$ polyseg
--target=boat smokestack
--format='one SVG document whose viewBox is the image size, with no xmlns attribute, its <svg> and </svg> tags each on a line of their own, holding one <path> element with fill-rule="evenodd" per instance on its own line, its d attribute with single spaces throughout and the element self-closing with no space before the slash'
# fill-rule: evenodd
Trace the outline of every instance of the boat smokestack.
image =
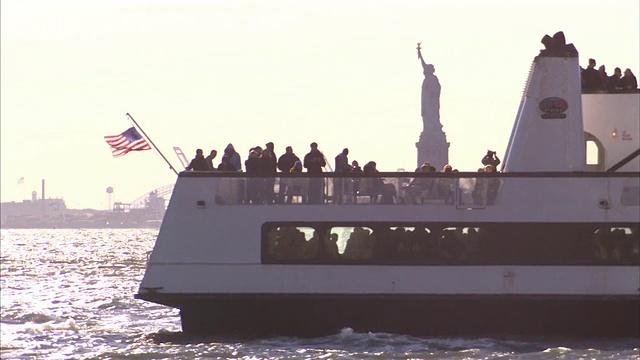
<svg viewBox="0 0 640 360">
<path fill-rule="evenodd" d="M 502 171 L 509 172 L 564 171 L 584 171 L 586 166 L 585 141 L 582 114 L 582 91 L 578 52 L 572 44 L 566 44 L 564 34 L 560 31 L 552 37 L 547 35 L 541 40 L 545 47 L 534 59 L 505 154 Z"/>
</svg>

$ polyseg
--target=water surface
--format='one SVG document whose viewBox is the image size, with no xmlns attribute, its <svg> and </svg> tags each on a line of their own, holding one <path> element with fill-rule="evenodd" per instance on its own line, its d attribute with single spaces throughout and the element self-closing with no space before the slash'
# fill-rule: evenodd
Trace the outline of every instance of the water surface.
<svg viewBox="0 0 640 360">
<path fill-rule="evenodd" d="M 640 339 L 593 339 L 585 340 L 526 338 L 421 338 L 397 334 L 375 333 L 357 333 L 348 328 L 330 336 L 308 339 L 284 337 L 251 340 L 189 337 L 182 334 L 177 310 L 139 300 L 133 298 L 143 274 L 147 258 L 157 235 L 158 229 L 34 229 L 14 230 L 2 229 L 0 243 L 0 355 L 2 359 L 498 359 L 640 359 Z"/>
</svg>

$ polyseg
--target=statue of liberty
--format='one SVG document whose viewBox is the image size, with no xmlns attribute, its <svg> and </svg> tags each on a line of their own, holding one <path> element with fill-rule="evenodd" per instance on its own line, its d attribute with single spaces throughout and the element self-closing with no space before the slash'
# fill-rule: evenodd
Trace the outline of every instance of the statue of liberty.
<svg viewBox="0 0 640 360">
<path fill-rule="evenodd" d="M 440 122 L 439 110 L 440 106 L 439 100 L 441 88 L 438 78 L 434 75 L 435 69 L 433 65 L 425 63 L 425 62 L 421 53 L 421 43 L 418 43 L 417 49 L 418 53 L 418 57 L 421 61 L 423 69 L 423 73 L 425 77 L 422 84 L 421 103 L 421 114 L 423 121 L 423 133 L 431 132 L 441 130 L 442 126 Z"/>
</svg>

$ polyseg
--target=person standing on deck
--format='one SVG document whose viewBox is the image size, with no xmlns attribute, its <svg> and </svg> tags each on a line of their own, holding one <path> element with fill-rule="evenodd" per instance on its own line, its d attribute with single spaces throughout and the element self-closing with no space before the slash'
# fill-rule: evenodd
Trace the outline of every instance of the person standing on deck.
<svg viewBox="0 0 640 360">
<path fill-rule="evenodd" d="M 211 150 L 210 153 L 205 159 L 207 163 L 207 166 L 209 171 L 213 171 L 217 169 L 216 168 L 213 164 L 213 160 L 215 159 L 217 155 L 217 151 L 215 150 Z"/>
<path fill-rule="evenodd" d="M 277 163 L 277 168 L 282 172 L 290 172 L 296 162 L 300 162 L 300 159 L 295 155 L 291 146 L 287 146 L 284 154 L 279 157 Z M 280 178 L 279 188 L 279 192 L 278 201 L 283 204 L 285 197 L 287 193 L 287 189 L 291 184 L 291 179 L 287 178 Z M 302 168 L 301 164 L 299 168 Z"/>
<path fill-rule="evenodd" d="M 234 147 L 230 142 L 225 149 L 223 153 L 229 157 L 229 159 L 230 163 L 235 167 L 236 171 L 241 171 L 242 169 L 240 156 L 234 148 Z"/>
<path fill-rule="evenodd" d="M 324 156 L 318 149 L 318 144 L 314 142 L 310 144 L 311 151 L 305 155 L 303 165 L 309 174 L 322 174 L 322 168 L 327 165 Z M 314 178 L 311 178 L 309 182 L 309 193 L 308 197 L 309 203 L 318 204 L 322 202 L 323 198 L 323 178 L 318 177 Z"/>
<path fill-rule="evenodd" d="M 601 80 L 601 76 L 599 72 L 595 69 L 596 63 L 595 59 L 590 58 L 588 63 L 588 67 L 582 72 L 583 89 L 587 91 L 593 91 L 598 90 L 602 87 Z"/>
<path fill-rule="evenodd" d="M 262 173 L 264 173 L 265 177 L 263 181 L 264 187 L 264 192 L 265 200 L 267 204 L 274 204 L 276 201 L 274 190 L 275 182 L 275 178 L 277 170 L 277 161 L 276 156 L 274 152 L 274 142 L 269 142 L 265 145 L 265 149 L 262 153 L 261 158 Z"/>
<path fill-rule="evenodd" d="M 207 171 L 209 170 L 204 156 L 203 155 L 203 151 L 202 149 L 198 149 L 197 148 L 195 157 L 191 160 L 190 164 L 186 167 L 186 170 L 201 171 Z"/>
<path fill-rule="evenodd" d="M 499 158 L 497 156 L 495 151 L 488 150 L 485 156 L 482 158 L 481 163 L 486 166 L 487 165 L 492 165 L 495 170 L 498 166 L 501 162 Z"/>
<path fill-rule="evenodd" d="M 293 151 L 291 146 L 287 146 L 284 154 L 279 157 L 277 164 L 278 169 L 282 172 L 290 172 L 290 169 L 294 166 L 295 162 L 301 160 L 297 156 Z"/>
<path fill-rule="evenodd" d="M 256 177 L 250 177 L 246 179 L 246 185 L 247 203 L 254 204 L 262 204 L 263 202 L 261 182 L 261 179 Z M 259 174 L 262 169 L 261 162 L 262 148 L 258 146 L 250 149 L 248 158 L 245 161 L 245 166 L 247 174 Z"/>
<path fill-rule="evenodd" d="M 620 85 L 623 90 L 633 90 L 637 89 L 638 85 L 637 84 L 637 80 L 635 76 L 629 68 L 628 68 L 624 71 L 624 75 L 620 78 Z"/>
<path fill-rule="evenodd" d="M 348 193 L 349 183 L 349 178 L 341 178 L 334 178 L 334 192 L 335 202 L 342 203 L 343 201 L 344 194 Z M 342 152 L 335 157 L 335 173 L 346 173 L 350 172 L 351 168 L 348 161 L 348 155 L 349 151 L 348 148 L 344 148 Z"/>
</svg>

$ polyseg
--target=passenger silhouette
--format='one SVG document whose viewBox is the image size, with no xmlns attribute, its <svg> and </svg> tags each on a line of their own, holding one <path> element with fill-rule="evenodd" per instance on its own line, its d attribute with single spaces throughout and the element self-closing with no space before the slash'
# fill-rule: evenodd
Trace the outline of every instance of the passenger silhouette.
<svg viewBox="0 0 640 360">
<path fill-rule="evenodd" d="M 314 142 L 310 144 L 311 151 L 305 155 L 303 165 L 309 174 L 320 174 L 323 172 L 322 168 L 327 165 L 323 154 L 318 149 L 318 144 Z M 322 202 L 324 193 L 323 192 L 324 179 L 319 177 L 312 177 L 309 182 L 309 189 L 308 202 L 314 204 L 318 204 Z"/>
<path fill-rule="evenodd" d="M 307 203 L 307 198 L 309 183 L 309 179 L 305 177 L 294 177 L 292 178 L 287 178 L 287 191 L 286 193 L 287 197 L 286 201 L 288 204 L 292 203 L 294 197 L 299 196 L 301 200 L 299 201 L 302 203 Z M 294 162 L 294 163 L 289 171 L 290 173 L 295 174 L 293 173 L 301 174 L 303 167 L 300 160 Z"/>
<path fill-rule="evenodd" d="M 434 180 L 433 178 L 415 177 L 404 190 L 404 194 L 403 199 L 405 204 L 412 204 L 417 205 L 419 199 L 422 199 L 430 195 L 433 187 Z M 430 173 L 435 172 L 435 168 L 425 161 L 416 172 L 421 173 Z"/>
<path fill-rule="evenodd" d="M 274 152 L 274 146 L 273 142 L 269 142 L 265 145 L 265 149 L 262 153 L 261 158 L 261 172 L 265 174 L 265 178 L 262 179 L 263 187 L 264 185 L 263 191 L 265 198 L 266 204 L 274 204 L 276 201 L 276 197 L 274 191 L 275 182 L 276 180 L 275 175 L 277 171 L 277 160 L 276 156 Z"/>
<path fill-rule="evenodd" d="M 285 153 L 278 158 L 277 164 L 277 168 L 282 172 L 288 173 L 292 168 L 296 162 L 300 162 L 300 160 L 295 154 L 291 146 L 287 146 L 285 149 Z M 288 186 L 290 186 L 291 180 L 290 178 L 280 178 L 278 196 L 278 200 L 280 203 L 284 202 L 287 191 Z M 289 202 L 289 199 L 286 200 Z"/>
<path fill-rule="evenodd" d="M 454 190 L 454 178 L 447 177 L 443 178 L 445 177 L 436 179 L 437 183 L 437 187 L 439 195 L 445 199 L 445 204 L 453 204 Z M 444 173 L 452 173 L 453 170 L 451 165 L 447 164 L 443 168 L 441 172 Z"/>
<path fill-rule="evenodd" d="M 601 77 L 597 70 L 595 69 L 596 63 L 595 59 L 589 59 L 589 64 L 587 68 L 582 72 L 583 88 L 585 90 L 591 90 L 589 91 L 597 90 L 601 88 Z"/>
<path fill-rule="evenodd" d="M 278 169 L 282 172 L 289 172 L 292 167 L 296 161 L 300 161 L 297 155 L 295 155 L 291 146 L 286 146 L 285 153 L 278 158 L 277 165 Z"/>
<path fill-rule="evenodd" d="M 349 192 L 350 187 L 350 178 L 339 177 L 334 179 L 333 183 L 334 185 L 334 195 L 336 203 L 341 203 L 345 202 L 344 195 Z M 335 166 L 334 171 L 337 173 L 348 173 L 351 169 L 348 160 L 348 155 L 349 151 L 348 148 L 344 148 L 340 154 L 335 157 Z"/>
<path fill-rule="evenodd" d="M 213 160 L 215 159 L 217 155 L 217 151 L 215 150 L 211 150 L 210 153 L 205 159 L 207 163 L 208 171 L 209 169 L 211 171 L 216 170 L 216 168 L 213 164 Z"/>
<path fill-rule="evenodd" d="M 353 178 L 352 181 L 352 192 L 354 196 L 357 195 L 360 190 L 360 183 L 361 179 L 359 178 Z M 350 172 L 353 173 L 362 173 L 363 171 L 359 164 L 357 160 L 353 160 L 351 165 L 351 169 Z M 355 197 L 354 200 L 355 202 Z"/>
<path fill-rule="evenodd" d="M 221 161 L 217 168 L 217 170 L 224 171 L 236 171 L 235 167 L 232 165 L 227 155 L 223 155 L 221 159 Z"/>
<path fill-rule="evenodd" d="M 497 167 L 501 162 L 499 158 L 497 156 L 495 151 L 488 150 L 486 155 L 483 157 L 481 161 L 483 165 L 493 165 L 494 168 L 497 169 Z"/>
<path fill-rule="evenodd" d="M 209 168 L 206 161 L 204 156 L 203 155 L 203 151 L 202 149 L 198 149 L 197 148 L 195 157 L 191 160 L 190 164 L 186 167 L 186 170 L 201 171 L 207 171 L 210 169 Z"/>
<path fill-rule="evenodd" d="M 242 170 L 241 161 L 240 155 L 237 153 L 234 147 L 230 142 L 225 149 L 224 154 L 228 156 L 231 164 L 235 167 L 236 171 L 240 171 Z"/>
<path fill-rule="evenodd" d="M 256 177 L 251 177 L 246 179 L 247 202 L 253 204 L 262 204 L 264 199 L 262 192 L 261 179 Z M 261 162 L 260 157 L 262 153 L 262 148 L 258 146 L 250 149 L 249 155 L 245 163 L 246 170 L 247 174 L 261 174 Z"/>
<path fill-rule="evenodd" d="M 598 69 L 598 72 L 600 76 L 600 89 L 606 89 L 607 84 L 609 76 L 607 74 L 605 65 L 601 65 Z"/>
<path fill-rule="evenodd" d="M 621 82 L 622 72 L 620 68 L 616 67 L 613 74 L 607 80 L 607 87 L 606 87 L 608 91 L 613 91 L 620 90 L 621 88 Z"/>
<path fill-rule="evenodd" d="M 637 84 L 637 80 L 635 76 L 629 68 L 627 68 L 624 72 L 624 74 L 620 80 L 620 84 L 622 89 L 625 90 L 633 90 L 637 89 L 638 85 Z"/>
</svg>

